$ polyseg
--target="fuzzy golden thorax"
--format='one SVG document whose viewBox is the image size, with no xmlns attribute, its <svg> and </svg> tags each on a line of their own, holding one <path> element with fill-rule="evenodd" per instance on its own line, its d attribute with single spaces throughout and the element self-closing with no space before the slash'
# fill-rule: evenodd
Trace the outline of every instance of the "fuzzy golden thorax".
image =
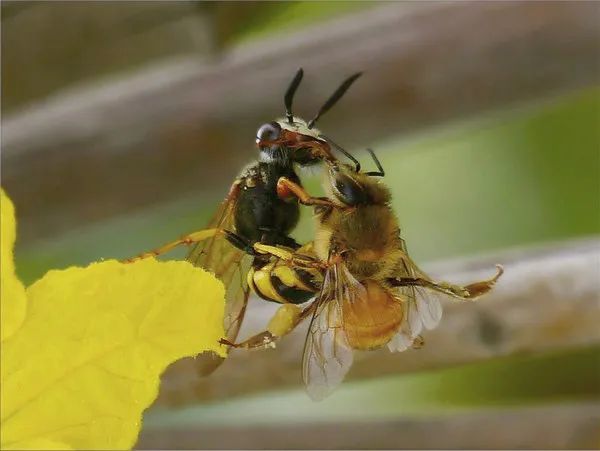
<svg viewBox="0 0 600 451">
<path fill-rule="evenodd" d="M 386 187 L 367 175 L 354 172 L 350 167 L 341 166 L 340 170 L 330 169 L 329 175 L 330 185 L 330 198 L 338 204 L 338 208 L 326 209 L 317 213 L 317 231 L 315 239 L 315 251 L 321 260 L 328 261 L 331 255 L 343 255 L 345 263 L 352 274 L 359 280 L 370 279 L 381 280 L 391 276 L 404 255 L 401 246 L 399 226 L 395 216 L 389 205 L 390 195 Z"/>
</svg>

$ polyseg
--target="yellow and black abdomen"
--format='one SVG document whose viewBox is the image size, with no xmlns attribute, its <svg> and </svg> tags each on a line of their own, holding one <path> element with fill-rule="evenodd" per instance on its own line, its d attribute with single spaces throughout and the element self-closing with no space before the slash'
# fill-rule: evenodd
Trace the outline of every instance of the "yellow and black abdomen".
<svg viewBox="0 0 600 451">
<path fill-rule="evenodd" d="M 294 268 L 288 263 L 280 259 L 272 258 L 265 264 L 261 266 L 251 268 L 248 274 L 248 284 L 257 295 L 265 300 L 285 304 L 283 303 L 301 304 L 311 299 L 320 288 L 321 282 L 321 275 L 317 270 L 306 268 Z"/>
</svg>

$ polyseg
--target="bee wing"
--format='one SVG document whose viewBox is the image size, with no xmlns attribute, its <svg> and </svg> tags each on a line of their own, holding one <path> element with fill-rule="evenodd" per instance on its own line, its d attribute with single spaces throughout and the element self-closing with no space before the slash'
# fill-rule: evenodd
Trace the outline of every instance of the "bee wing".
<svg viewBox="0 0 600 451">
<path fill-rule="evenodd" d="M 404 303 L 404 314 L 402 322 L 398 331 L 388 344 L 388 348 L 393 352 L 401 352 L 411 347 L 423 329 L 434 329 L 439 323 L 442 316 L 442 307 L 440 301 L 440 294 L 435 292 L 426 290 L 421 287 L 413 286 L 403 286 L 394 288 L 394 295 Z M 408 256 L 404 240 L 401 240 L 402 249 L 405 253 L 406 257 L 397 270 L 397 275 L 402 278 L 417 277 L 425 275 Z"/>
<path fill-rule="evenodd" d="M 413 287 L 415 294 L 416 302 L 415 311 L 416 309 L 416 314 L 420 319 L 424 327 L 429 330 L 434 329 L 439 323 L 442 317 L 443 311 L 440 299 L 441 295 L 439 293 L 428 291 L 423 288 L 417 287 Z"/>
<path fill-rule="evenodd" d="M 314 400 L 321 400 L 330 394 L 342 381 L 351 366 L 353 359 L 353 354 L 344 331 L 341 305 L 348 296 L 352 296 L 352 288 L 345 284 L 341 277 L 340 265 L 335 265 L 326 271 L 320 294 L 315 301 L 316 307 L 309 327 L 303 355 L 302 370 L 302 376 L 309 396 Z"/>
<path fill-rule="evenodd" d="M 219 234 L 213 238 L 197 243 L 187 255 L 186 260 L 193 264 L 212 272 L 226 286 L 226 304 L 224 320 L 224 326 L 226 337 L 229 341 L 235 342 L 245 313 L 250 290 L 246 278 L 252 260 L 246 253 L 232 245 Z M 234 214 L 240 190 L 240 181 L 236 180 L 232 186 L 227 197 L 215 214 L 209 224 L 207 228 L 217 228 L 231 231 L 235 231 Z M 210 360 L 206 368 L 200 368 L 201 372 L 206 374 L 215 369 L 221 361 L 211 355 L 205 360 Z M 200 361 L 201 366 L 207 362 L 202 362 L 205 356 L 201 356 Z"/>
<path fill-rule="evenodd" d="M 404 259 L 403 257 L 402 263 L 397 269 L 397 275 L 400 277 L 428 277 L 426 273 L 418 267 L 418 265 L 413 261 L 408 252 L 405 240 L 401 238 L 400 241 L 400 247 L 404 254 Z"/>
<path fill-rule="evenodd" d="M 442 307 L 440 302 L 438 293 L 429 292 L 420 287 L 397 287 L 394 291 L 395 296 L 403 301 L 404 307 L 404 316 L 398 332 L 392 338 L 388 344 L 388 348 L 393 352 L 401 352 L 412 346 L 418 338 L 423 329 L 434 329 L 439 323 L 442 316 Z"/>
</svg>

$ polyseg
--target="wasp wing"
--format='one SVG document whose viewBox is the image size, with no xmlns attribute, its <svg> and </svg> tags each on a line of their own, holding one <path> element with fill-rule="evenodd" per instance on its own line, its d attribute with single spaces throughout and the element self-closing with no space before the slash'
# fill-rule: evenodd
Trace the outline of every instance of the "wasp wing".
<svg viewBox="0 0 600 451">
<path fill-rule="evenodd" d="M 319 296 L 315 299 L 316 307 L 310 323 L 303 355 L 302 370 L 302 376 L 309 396 L 314 400 L 321 400 L 330 394 L 342 381 L 351 366 L 353 359 L 353 354 L 344 331 L 342 304 L 348 296 L 353 296 L 353 290 L 361 288 L 347 285 L 342 278 L 343 272 L 338 263 L 327 270 Z"/>
<path fill-rule="evenodd" d="M 423 328 L 432 329 L 438 325 L 442 316 L 442 307 L 439 299 L 440 297 L 438 293 L 427 291 L 421 287 L 409 285 L 394 288 L 394 295 L 403 302 L 404 310 L 403 320 L 398 331 L 392 338 L 388 344 L 388 348 L 393 352 L 401 352 L 411 347 L 416 343 Z M 410 258 L 407 251 L 405 241 L 401 239 L 401 245 L 405 258 L 397 269 L 397 276 L 400 278 L 407 278 L 428 277 Z"/>
<path fill-rule="evenodd" d="M 230 244 L 220 233 L 211 239 L 197 243 L 189 253 L 186 260 L 193 264 L 211 272 L 223 283 L 226 289 L 226 303 L 224 321 L 225 336 L 230 342 L 235 342 L 245 313 L 250 290 L 247 281 L 247 276 L 251 263 L 251 259 L 246 253 Z M 228 195 L 211 220 L 208 227 L 231 231 L 235 231 L 235 210 L 240 191 L 240 180 L 236 180 L 232 186 Z M 199 367 L 201 373 L 208 374 L 218 367 L 222 360 L 210 355 L 199 357 Z"/>
</svg>

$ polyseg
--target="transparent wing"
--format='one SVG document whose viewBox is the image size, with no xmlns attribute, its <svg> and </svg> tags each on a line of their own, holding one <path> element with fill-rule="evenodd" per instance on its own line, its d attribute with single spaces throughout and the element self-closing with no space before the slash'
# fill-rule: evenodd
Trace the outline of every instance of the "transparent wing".
<svg viewBox="0 0 600 451">
<path fill-rule="evenodd" d="M 439 293 L 427 291 L 423 288 L 418 287 L 414 287 L 416 302 L 415 310 L 416 310 L 415 316 L 419 318 L 422 324 L 426 329 L 430 330 L 437 327 L 442 317 L 443 312 L 440 300 L 441 295 Z"/>
<path fill-rule="evenodd" d="M 424 289 L 419 287 L 400 287 L 395 289 L 395 296 L 403 302 L 404 310 L 404 316 L 398 332 L 391 339 L 388 344 L 388 348 L 393 352 L 401 352 L 419 343 L 420 341 L 420 335 L 423 329 L 434 329 L 439 323 L 442 316 L 442 310 L 439 293 L 428 292 Z"/>
<path fill-rule="evenodd" d="M 249 294 L 249 287 L 247 281 L 247 276 L 251 263 L 251 258 L 244 252 L 231 245 L 222 235 L 217 235 L 213 238 L 196 244 L 185 258 L 192 264 L 212 272 L 224 285 L 226 289 L 226 304 L 224 320 L 225 337 L 230 341 L 235 342 L 245 313 Z M 235 209 L 239 194 L 239 179 L 232 186 L 227 197 L 214 215 L 207 228 L 217 228 L 231 231 L 235 231 L 234 216 Z M 201 356 L 199 363 L 200 371 L 204 374 L 211 372 L 217 367 L 221 360 L 210 356 Z M 210 361 L 203 363 L 202 359 Z"/>
<path fill-rule="evenodd" d="M 387 345 L 391 352 L 401 352 L 413 346 L 423 329 L 434 329 L 439 323 L 442 316 L 442 307 L 440 301 L 440 294 L 435 292 L 429 291 L 417 286 L 402 286 L 394 288 L 394 295 L 403 303 L 404 309 L 404 313 L 402 322 L 398 331 Z M 417 267 L 408 255 L 404 240 L 401 240 L 403 251 L 407 257 L 397 269 L 397 277 L 403 278 L 428 277 L 425 273 Z"/>
<path fill-rule="evenodd" d="M 304 349 L 302 375 L 309 396 L 314 400 L 321 400 L 330 394 L 343 380 L 353 361 L 353 353 L 344 332 L 341 302 L 350 291 L 340 278 L 340 268 L 336 264 L 326 272 L 321 292 L 315 301 L 316 307 L 310 324 Z"/>
</svg>

